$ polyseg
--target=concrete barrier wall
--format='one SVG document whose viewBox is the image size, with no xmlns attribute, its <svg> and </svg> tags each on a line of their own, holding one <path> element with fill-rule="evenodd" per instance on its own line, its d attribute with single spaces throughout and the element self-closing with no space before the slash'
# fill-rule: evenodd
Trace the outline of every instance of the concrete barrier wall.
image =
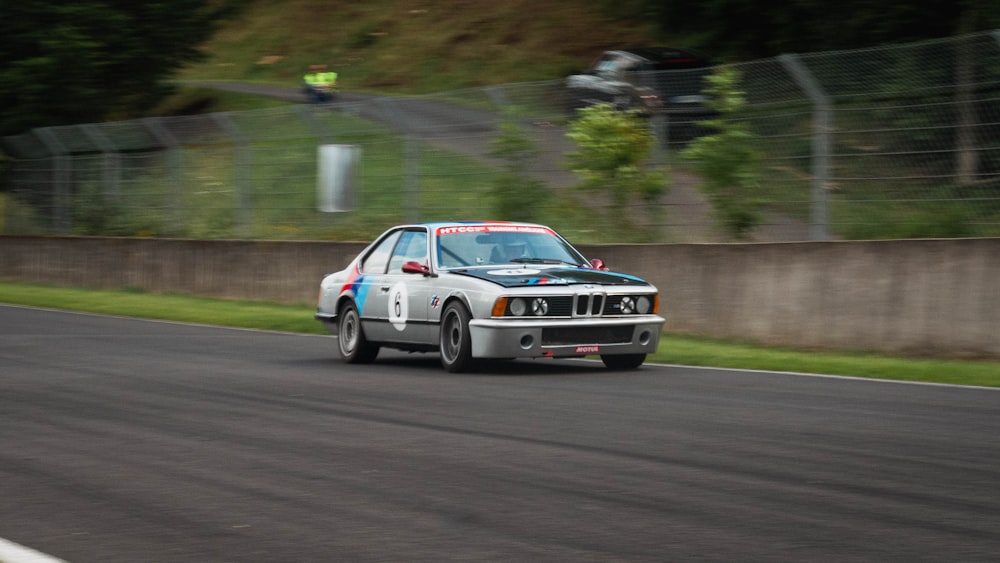
<svg viewBox="0 0 1000 563">
<path fill-rule="evenodd" d="M 588 256 L 606 255 L 612 268 L 623 267 L 654 282 L 661 290 L 662 307 L 668 319 L 668 330 L 755 341 L 827 349 L 867 350 L 933 356 L 1000 357 L 1000 239 L 960 239 L 952 240 L 917 240 L 695 245 L 615 245 L 588 249 Z"/>
<path fill-rule="evenodd" d="M 867 350 L 933 356 L 1000 357 L 1000 239 L 959 239 L 755 244 L 579 245 L 585 255 L 602 258 L 611 268 L 639 275 L 659 286 L 667 330 L 777 344 L 824 349 Z M 361 243 L 255 241 L 213 241 L 68 237 L 0 237 L 0 279 L 102 289 L 137 288 L 152 292 L 176 292 L 220 298 L 313 303 L 321 276 L 344 267 L 365 245 Z"/>
</svg>

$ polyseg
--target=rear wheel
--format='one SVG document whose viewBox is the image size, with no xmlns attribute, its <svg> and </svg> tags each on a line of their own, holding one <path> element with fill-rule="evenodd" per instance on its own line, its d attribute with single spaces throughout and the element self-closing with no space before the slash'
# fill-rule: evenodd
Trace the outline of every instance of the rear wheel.
<svg viewBox="0 0 1000 563">
<path fill-rule="evenodd" d="M 629 370 L 638 368 L 645 360 L 647 354 L 624 354 L 622 355 L 602 355 L 601 358 L 606 367 L 613 370 Z"/>
<path fill-rule="evenodd" d="M 468 323 L 471 315 L 460 301 L 452 301 L 445 308 L 442 314 L 441 321 L 440 343 L 439 343 L 442 365 L 447 371 L 456 373 L 471 370 L 473 363 L 471 352 L 471 337 Z"/>
<path fill-rule="evenodd" d="M 356 306 L 353 302 L 345 303 L 339 316 L 338 327 L 338 343 L 341 356 L 346 363 L 357 364 L 370 363 L 374 361 L 379 352 L 379 346 L 368 341 L 365 336 L 360 321 L 360 317 Z"/>
</svg>

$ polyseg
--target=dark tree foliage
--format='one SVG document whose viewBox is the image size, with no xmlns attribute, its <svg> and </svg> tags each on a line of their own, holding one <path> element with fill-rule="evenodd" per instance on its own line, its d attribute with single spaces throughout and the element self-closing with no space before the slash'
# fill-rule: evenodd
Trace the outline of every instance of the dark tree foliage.
<svg viewBox="0 0 1000 563">
<path fill-rule="evenodd" d="M 18 133 L 33 127 L 100 121 L 109 118 L 132 117 L 156 104 L 169 90 L 168 81 L 176 70 L 202 56 L 198 48 L 215 30 L 218 23 L 236 10 L 240 2 L 232 0 L 72 0 L 8 0 L 0 4 L 0 134 Z"/>
<path fill-rule="evenodd" d="M 740 60 L 771 57 L 783 53 L 800 53 L 859 48 L 945 37 L 1000 27 L 1000 3 L 995 0 L 844 0 L 833 2 L 825 0 L 789 0 L 771 3 L 754 0 L 621 0 L 616 9 L 623 15 L 657 21 L 666 35 L 690 37 L 693 46 L 715 55 Z"/>
</svg>

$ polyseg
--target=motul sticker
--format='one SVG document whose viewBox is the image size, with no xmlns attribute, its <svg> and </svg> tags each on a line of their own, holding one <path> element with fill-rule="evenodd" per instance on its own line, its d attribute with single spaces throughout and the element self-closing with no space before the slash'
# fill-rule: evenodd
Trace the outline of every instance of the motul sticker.
<svg viewBox="0 0 1000 563">
<path fill-rule="evenodd" d="M 587 346 L 577 346 L 574 353 L 583 354 L 595 354 L 600 352 L 600 346 L 594 345 Z"/>
</svg>

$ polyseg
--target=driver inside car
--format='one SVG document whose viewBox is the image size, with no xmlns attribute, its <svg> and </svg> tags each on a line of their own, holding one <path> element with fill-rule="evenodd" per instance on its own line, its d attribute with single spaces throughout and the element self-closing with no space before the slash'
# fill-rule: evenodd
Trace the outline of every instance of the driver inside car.
<svg viewBox="0 0 1000 563">
<path fill-rule="evenodd" d="M 510 241 L 504 241 L 502 244 L 495 246 L 491 254 L 491 262 L 496 263 L 501 263 L 510 262 L 518 258 L 528 257 L 527 244 L 522 240 L 512 240 Z"/>
</svg>

